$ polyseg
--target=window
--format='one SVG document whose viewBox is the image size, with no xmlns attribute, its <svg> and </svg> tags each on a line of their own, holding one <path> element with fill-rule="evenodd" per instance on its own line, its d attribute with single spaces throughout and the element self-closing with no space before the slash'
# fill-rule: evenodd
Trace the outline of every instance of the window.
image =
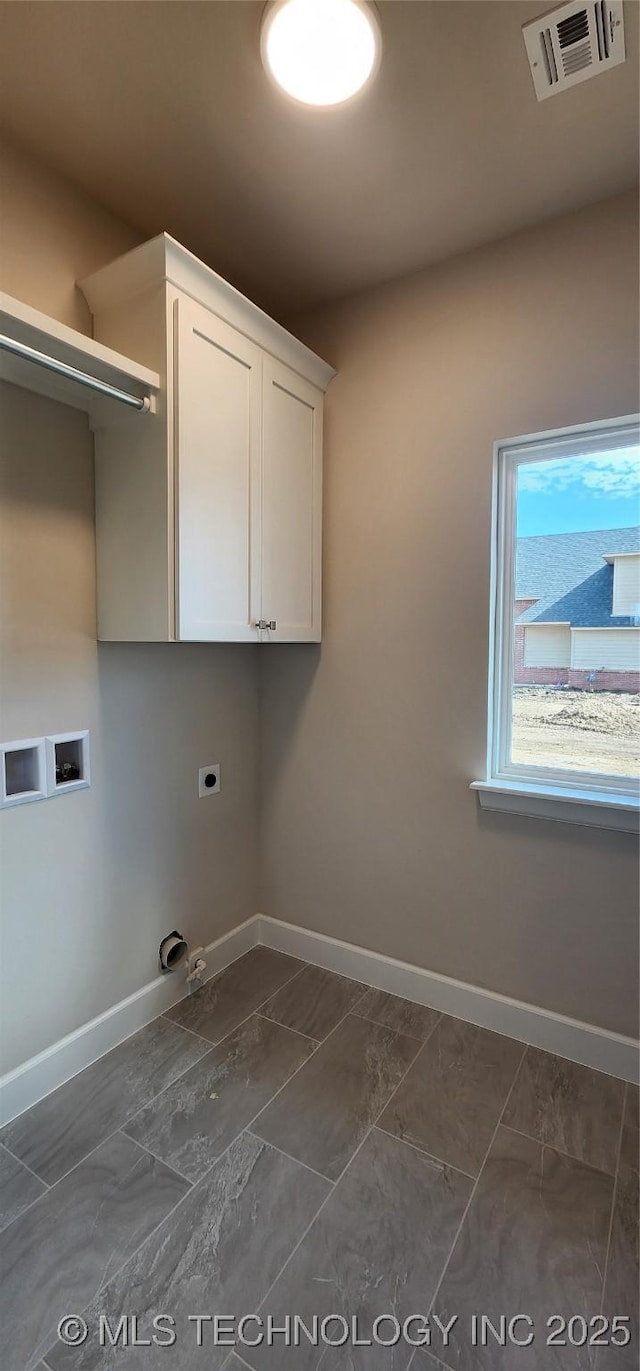
<svg viewBox="0 0 640 1371">
<path fill-rule="evenodd" d="M 640 764 L 640 434 L 636 417 L 496 444 L 495 454 L 488 765 L 486 781 L 474 783 L 484 806 L 627 829 L 634 826 L 638 811 Z"/>
</svg>

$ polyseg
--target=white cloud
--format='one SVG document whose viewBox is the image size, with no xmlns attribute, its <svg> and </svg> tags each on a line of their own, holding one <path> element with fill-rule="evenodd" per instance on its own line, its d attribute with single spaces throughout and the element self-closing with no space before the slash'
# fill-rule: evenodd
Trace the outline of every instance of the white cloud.
<svg viewBox="0 0 640 1371">
<path fill-rule="evenodd" d="M 582 493 L 597 498 L 640 498 L 640 447 L 574 458 L 553 459 L 520 466 L 518 473 L 518 491 L 551 493 L 563 491 L 572 486 L 582 486 Z"/>
</svg>

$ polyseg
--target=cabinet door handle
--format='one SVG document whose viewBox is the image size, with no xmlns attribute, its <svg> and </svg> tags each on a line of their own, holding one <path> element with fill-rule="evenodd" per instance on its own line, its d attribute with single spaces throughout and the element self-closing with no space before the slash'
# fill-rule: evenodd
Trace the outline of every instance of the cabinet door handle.
<svg viewBox="0 0 640 1371">
<path fill-rule="evenodd" d="M 262 631 L 269 630 L 275 631 L 277 628 L 277 622 L 274 620 L 269 621 L 263 619 L 256 621 L 253 626 L 257 629 Z"/>
</svg>

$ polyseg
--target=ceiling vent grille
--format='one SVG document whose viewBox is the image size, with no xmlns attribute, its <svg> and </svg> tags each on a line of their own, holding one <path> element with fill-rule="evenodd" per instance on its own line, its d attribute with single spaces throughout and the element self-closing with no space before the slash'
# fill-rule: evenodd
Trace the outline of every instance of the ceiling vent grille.
<svg viewBox="0 0 640 1371">
<path fill-rule="evenodd" d="M 523 27 L 523 34 L 537 98 L 542 100 L 598 74 L 606 68 L 618 65 L 625 60 L 622 0 L 573 0 L 558 9 L 542 16 Z"/>
</svg>

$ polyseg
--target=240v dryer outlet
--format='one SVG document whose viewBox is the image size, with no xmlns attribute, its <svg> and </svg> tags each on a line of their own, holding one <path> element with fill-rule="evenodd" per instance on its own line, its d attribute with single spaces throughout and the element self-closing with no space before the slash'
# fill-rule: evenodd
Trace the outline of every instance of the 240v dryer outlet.
<svg viewBox="0 0 640 1371">
<path fill-rule="evenodd" d="M 200 767 L 198 773 L 198 793 L 200 798 L 219 793 L 221 786 L 221 769 L 219 763 L 215 763 L 208 766 Z"/>
</svg>

